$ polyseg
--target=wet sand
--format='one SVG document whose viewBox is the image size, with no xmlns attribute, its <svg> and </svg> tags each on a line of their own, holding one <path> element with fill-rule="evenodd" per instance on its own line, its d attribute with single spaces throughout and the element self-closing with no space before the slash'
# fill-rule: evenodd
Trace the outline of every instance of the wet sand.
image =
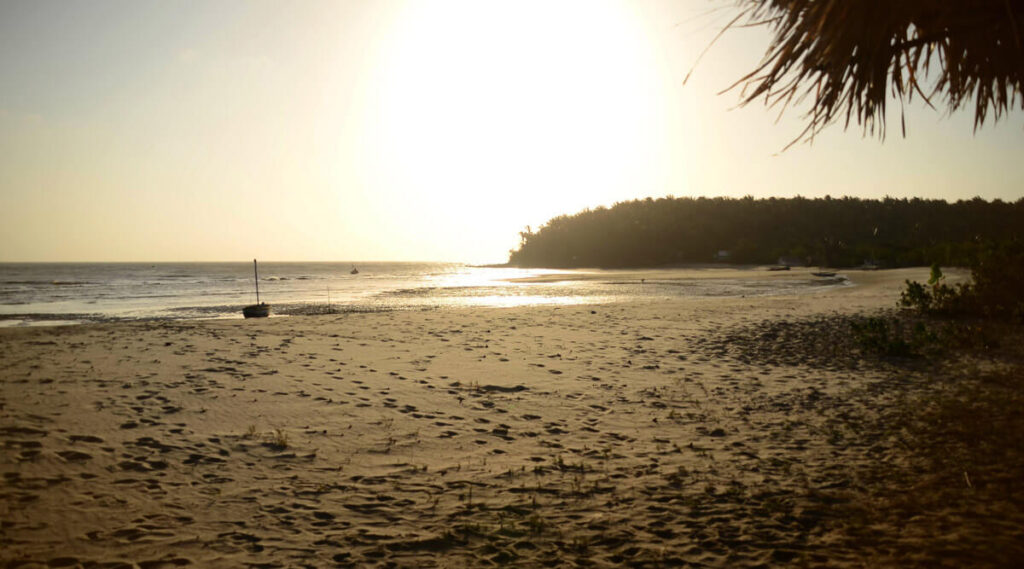
<svg viewBox="0 0 1024 569">
<path fill-rule="evenodd" d="M 556 308 L 462 309 L 221 321 L 123 323 L 37 329 L 0 329 L 0 470 L 3 476 L 1 561 L 12 567 L 225 567 L 368 566 L 421 567 L 536 566 L 653 567 L 672 566 L 761 567 L 783 565 L 900 566 L 899 553 L 849 540 L 830 506 L 856 499 L 874 465 L 904 460 L 897 437 L 876 420 L 911 377 L 862 363 L 821 321 L 893 307 L 904 279 L 927 279 L 927 269 L 847 273 L 857 286 L 798 296 L 689 299 Z M 810 323 L 787 330 L 784 343 L 773 326 L 781 321 Z"/>
</svg>

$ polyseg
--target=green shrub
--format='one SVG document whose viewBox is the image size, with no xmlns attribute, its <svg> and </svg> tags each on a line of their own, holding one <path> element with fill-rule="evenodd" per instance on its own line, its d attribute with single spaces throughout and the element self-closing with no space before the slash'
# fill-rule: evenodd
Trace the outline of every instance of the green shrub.
<svg viewBox="0 0 1024 569">
<path fill-rule="evenodd" d="M 931 268 L 931 273 L 927 284 L 922 284 L 915 281 L 906 280 L 907 288 L 901 294 L 899 302 L 901 306 L 914 309 L 923 314 L 936 314 L 953 315 L 963 311 L 972 293 L 971 285 L 962 283 L 955 286 L 946 285 L 945 276 L 936 262 Z"/>
<path fill-rule="evenodd" d="M 972 282 L 949 286 L 938 264 L 933 264 L 927 285 L 914 281 L 906 281 L 907 288 L 901 293 L 899 304 L 925 315 L 960 316 L 1024 322 L 1024 248 L 1018 241 L 998 245 L 990 245 L 983 250 L 971 266 Z"/>
<path fill-rule="evenodd" d="M 850 324 L 855 340 L 864 351 L 886 357 L 909 358 L 927 355 L 932 355 L 945 349 L 951 337 L 949 328 L 937 328 L 925 321 L 911 319 L 892 314 L 878 317 L 870 317 L 854 320 Z"/>
<path fill-rule="evenodd" d="M 984 317 L 1017 322 L 1024 322 L 1024 246 L 1017 241 L 987 248 L 972 267 L 974 309 L 979 315 Z"/>
</svg>

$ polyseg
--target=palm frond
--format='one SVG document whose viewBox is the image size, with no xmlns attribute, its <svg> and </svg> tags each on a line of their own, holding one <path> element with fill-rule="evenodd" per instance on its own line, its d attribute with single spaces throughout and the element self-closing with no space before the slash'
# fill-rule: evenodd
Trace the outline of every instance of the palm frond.
<svg viewBox="0 0 1024 569">
<path fill-rule="evenodd" d="M 911 100 L 916 92 L 929 105 L 942 100 L 951 113 L 974 103 L 974 129 L 983 126 L 988 120 L 997 121 L 1012 109 L 1024 109 L 1024 46 L 1020 31 L 1024 16 L 1024 0 L 737 0 L 744 17 L 730 25 L 766 25 L 775 35 L 761 64 L 729 89 L 741 87 L 741 105 L 763 99 L 768 105 L 785 107 L 810 99 L 813 103 L 806 117 L 809 124 L 797 140 L 811 139 L 825 127 L 842 118 L 845 128 L 855 121 L 868 133 L 885 138 L 886 103 L 891 95 L 900 101 Z"/>
</svg>

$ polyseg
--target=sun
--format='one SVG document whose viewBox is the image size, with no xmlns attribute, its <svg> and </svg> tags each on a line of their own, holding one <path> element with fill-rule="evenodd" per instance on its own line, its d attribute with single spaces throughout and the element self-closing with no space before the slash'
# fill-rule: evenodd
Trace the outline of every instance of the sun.
<svg viewBox="0 0 1024 569">
<path fill-rule="evenodd" d="M 608 1 L 546 2 L 482 2 L 468 1 L 410 2 L 395 12 L 380 45 L 369 107 L 362 115 L 364 153 L 368 157 L 369 183 L 413 212 L 442 209 L 451 219 L 466 224 L 507 225 L 512 238 L 523 225 L 631 195 L 650 178 L 663 134 L 657 115 L 663 104 L 654 55 L 637 18 L 626 3 Z"/>
</svg>

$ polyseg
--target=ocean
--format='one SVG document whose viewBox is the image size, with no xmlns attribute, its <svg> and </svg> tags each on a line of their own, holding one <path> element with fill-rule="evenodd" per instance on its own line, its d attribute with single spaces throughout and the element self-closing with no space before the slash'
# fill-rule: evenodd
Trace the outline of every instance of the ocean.
<svg viewBox="0 0 1024 569">
<path fill-rule="evenodd" d="M 736 278 L 735 271 L 713 272 L 718 269 L 683 269 L 657 272 L 658 278 L 640 279 L 630 271 L 524 269 L 501 267 L 481 267 L 452 263 L 260 262 L 260 300 L 272 304 L 274 316 L 415 309 L 439 309 L 463 306 L 505 307 L 531 305 L 599 304 L 639 298 L 797 294 L 845 284 L 845 279 L 781 278 L 763 272 Z M 58 325 L 100 321 L 241 318 L 241 308 L 256 301 L 252 263 L 0 263 L 0 326 Z"/>
</svg>

